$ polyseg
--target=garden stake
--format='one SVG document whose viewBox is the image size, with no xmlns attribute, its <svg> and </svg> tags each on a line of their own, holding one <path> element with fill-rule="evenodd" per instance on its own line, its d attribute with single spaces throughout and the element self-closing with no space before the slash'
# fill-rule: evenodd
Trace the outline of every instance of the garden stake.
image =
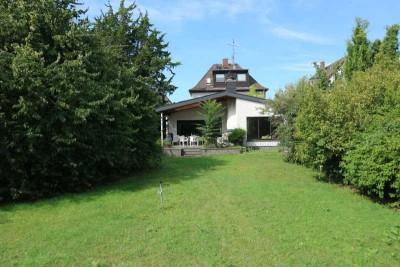
<svg viewBox="0 0 400 267">
<path fill-rule="evenodd" d="M 162 196 L 163 190 L 162 185 L 162 181 L 160 181 L 160 187 L 158 191 L 158 193 L 160 196 L 161 205 L 162 209 L 164 208 L 163 195 Z"/>
<path fill-rule="evenodd" d="M 321 165 L 319 166 L 320 170 L 319 175 L 319 180 L 321 180 L 321 177 L 323 165 Z"/>
</svg>

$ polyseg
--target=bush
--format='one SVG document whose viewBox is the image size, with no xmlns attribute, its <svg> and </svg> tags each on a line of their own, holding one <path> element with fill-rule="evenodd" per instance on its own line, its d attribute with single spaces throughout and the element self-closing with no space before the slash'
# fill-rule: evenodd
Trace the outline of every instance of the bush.
<svg viewBox="0 0 400 267">
<path fill-rule="evenodd" d="M 395 198 L 400 199 L 400 112 L 396 115 L 392 112 L 393 115 L 385 114 L 385 116 L 375 116 L 365 133 L 361 133 L 356 139 L 351 150 L 347 152 L 342 165 L 344 169 L 345 182 L 355 186 L 369 195 L 381 198 Z"/>
<path fill-rule="evenodd" d="M 229 135 L 228 138 L 229 142 L 230 142 L 236 145 L 242 145 L 243 143 L 243 141 L 246 135 L 246 131 L 243 129 L 239 128 L 235 128 Z"/>
</svg>

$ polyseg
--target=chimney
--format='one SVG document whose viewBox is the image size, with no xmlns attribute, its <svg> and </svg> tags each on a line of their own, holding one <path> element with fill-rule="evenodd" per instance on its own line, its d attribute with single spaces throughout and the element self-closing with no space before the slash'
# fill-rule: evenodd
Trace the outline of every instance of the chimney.
<svg viewBox="0 0 400 267">
<path fill-rule="evenodd" d="M 229 68 L 229 65 L 228 58 L 223 58 L 223 60 L 222 64 L 223 68 Z"/>
<path fill-rule="evenodd" d="M 320 63 L 320 69 L 323 69 L 324 71 L 325 67 L 325 62 L 323 61 L 321 62 Z"/>
<path fill-rule="evenodd" d="M 229 77 L 226 81 L 226 91 L 232 93 L 236 93 L 237 85 L 236 80 L 231 77 Z"/>
</svg>

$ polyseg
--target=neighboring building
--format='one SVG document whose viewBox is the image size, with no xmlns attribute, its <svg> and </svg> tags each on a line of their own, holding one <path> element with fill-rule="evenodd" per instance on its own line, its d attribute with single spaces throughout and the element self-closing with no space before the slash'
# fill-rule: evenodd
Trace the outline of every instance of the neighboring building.
<svg viewBox="0 0 400 267">
<path fill-rule="evenodd" d="M 203 101 L 214 99 L 222 103 L 225 109 L 225 113 L 221 122 L 221 135 L 236 128 L 242 128 L 246 130 L 247 134 L 245 144 L 252 147 L 259 146 L 264 147 L 273 146 L 277 146 L 277 141 L 273 139 L 273 130 L 270 118 L 274 115 L 270 112 L 265 112 L 265 103 L 266 99 L 247 95 L 252 84 L 255 87 L 257 92 L 265 94 L 268 89 L 257 82 L 250 74 L 248 69 L 244 69 L 237 64 L 229 64 L 228 59 L 223 59 L 222 64 L 214 64 L 210 68 L 197 84 L 189 91 L 192 98 L 187 100 L 162 106 L 156 109 L 161 115 L 165 132 L 174 135 L 183 135 L 188 136 L 192 134 L 196 134 L 201 135 L 197 129 L 198 125 L 204 123 L 204 119 L 200 105 Z"/>
<path fill-rule="evenodd" d="M 331 83 L 333 83 L 338 75 L 341 75 L 343 71 L 343 66 L 345 59 L 345 57 L 343 57 L 338 60 L 327 66 L 325 66 L 325 62 L 324 61 L 320 62 L 320 64 L 319 68 L 324 70 L 325 71 L 330 82 Z M 310 79 L 311 82 L 315 81 L 316 77 L 314 74 Z"/>
</svg>

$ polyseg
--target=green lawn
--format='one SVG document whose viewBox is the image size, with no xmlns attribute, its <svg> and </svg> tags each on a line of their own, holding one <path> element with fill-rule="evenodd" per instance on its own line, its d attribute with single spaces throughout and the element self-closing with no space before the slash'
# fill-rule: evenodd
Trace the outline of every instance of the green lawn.
<svg viewBox="0 0 400 267">
<path fill-rule="evenodd" d="M 0 266 L 110 266 L 254 266 L 277 265 L 373 265 L 400 266 L 400 243 L 389 245 L 385 240 L 387 231 L 400 224 L 400 213 L 370 201 L 347 188 L 315 181 L 316 172 L 303 167 L 284 163 L 278 152 L 253 152 L 248 154 L 194 158 L 166 158 L 162 169 L 136 175 L 110 186 L 82 194 L 70 195 L 35 203 L 4 205 L 0 207 Z M 165 210 L 161 210 L 157 192 L 160 178 L 164 181 Z"/>
</svg>

